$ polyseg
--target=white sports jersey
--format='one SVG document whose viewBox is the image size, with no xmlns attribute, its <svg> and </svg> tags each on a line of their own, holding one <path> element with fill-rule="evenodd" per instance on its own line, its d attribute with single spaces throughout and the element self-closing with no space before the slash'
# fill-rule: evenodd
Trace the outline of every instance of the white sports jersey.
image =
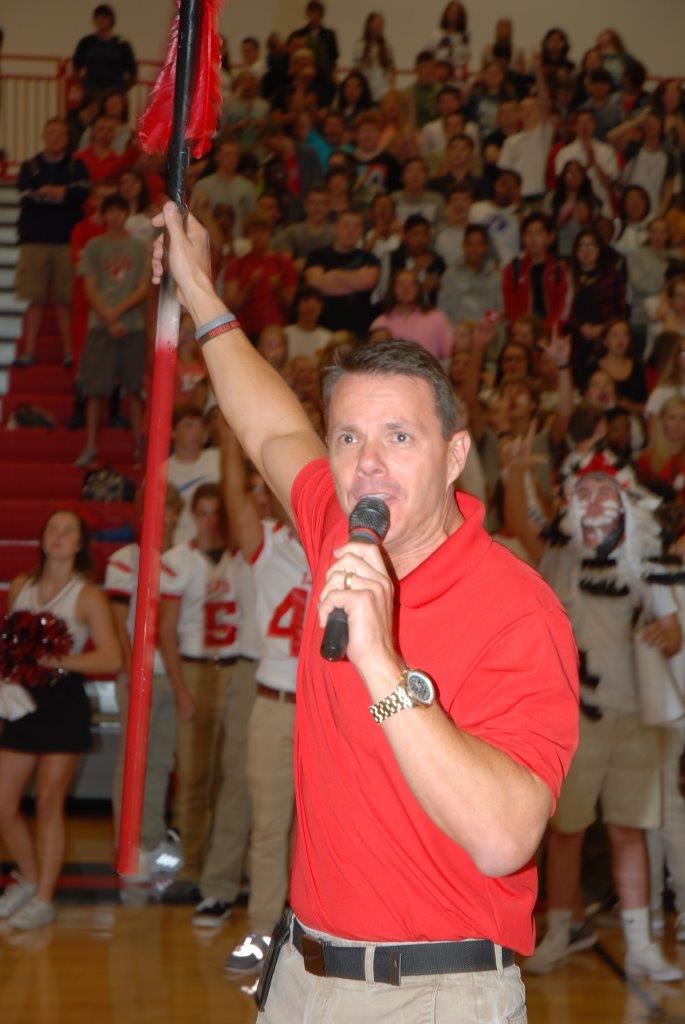
<svg viewBox="0 0 685 1024">
<path fill-rule="evenodd" d="M 128 602 L 128 611 L 126 621 L 126 630 L 133 646 L 136 609 L 136 604 L 140 551 L 139 543 L 132 543 L 118 550 L 111 555 L 106 568 L 104 588 L 108 596 L 114 601 L 124 599 Z M 165 670 L 159 649 L 155 648 L 153 664 L 153 674 L 158 675 L 165 675 Z"/>
<path fill-rule="evenodd" d="M 263 646 L 256 616 L 256 593 L 252 569 L 239 551 L 234 558 L 234 565 L 240 598 L 241 620 L 239 631 L 239 647 L 241 656 L 257 660 L 262 656 Z"/>
<path fill-rule="evenodd" d="M 264 648 L 256 673 L 257 680 L 276 689 L 294 692 L 296 687 L 296 672 L 306 605 L 311 589 L 312 582 L 303 549 L 296 535 L 286 525 L 269 520 L 262 520 L 262 543 L 252 562 L 257 599 L 257 618 Z"/>
<path fill-rule="evenodd" d="M 181 600 L 178 634 L 180 654 L 190 657 L 225 658 L 239 656 L 238 631 L 241 619 L 239 588 L 232 556 L 225 551 L 216 566 L 198 547 L 195 541 L 191 540 L 178 545 L 163 554 L 160 577 L 160 595 Z"/>
</svg>

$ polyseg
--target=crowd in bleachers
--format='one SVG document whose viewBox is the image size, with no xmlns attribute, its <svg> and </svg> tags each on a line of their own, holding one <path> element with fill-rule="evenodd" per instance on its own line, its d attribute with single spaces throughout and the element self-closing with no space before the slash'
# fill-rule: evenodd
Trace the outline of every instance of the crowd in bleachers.
<svg viewBox="0 0 685 1024">
<path fill-rule="evenodd" d="M 189 209 L 208 231 L 215 285 L 255 346 L 296 391 L 318 432 L 324 432 L 319 376 L 337 350 L 394 339 L 414 340 L 433 354 L 447 372 L 475 443 L 459 486 L 484 500 L 489 531 L 531 564 L 544 563 L 558 530 L 559 485 L 572 461 L 599 459 L 653 497 L 668 528 L 662 550 L 642 550 L 639 557 L 680 558 L 685 522 L 685 96 L 680 79 L 657 80 L 614 28 L 606 28 L 582 56 L 561 27 L 547 29 L 533 53 L 518 47 L 514 22 L 501 18 L 483 54 L 472 53 L 465 5 L 451 1 L 427 28 L 408 84 L 396 68 L 392 35 L 382 13 L 367 14 L 348 69 L 341 69 L 336 35 L 319 0 L 309 0 L 305 24 L 288 35 L 223 43 L 221 123 L 210 154 L 189 166 Z M 179 715 L 180 825 L 185 866 L 166 898 L 197 902 L 196 923 L 221 924 L 239 892 L 249 790 L 261 829 L 275 811 L 263 774 L 264 745 L 291 734 L 295 676 L 250 676 L 260 643 L 241 644 L 229 615 L 218 658 L 211 662 L 178 625 L 196 578 L 209 575 L 251 602 L 226 553 L 220 515 L 225 504 L 246 564 L 256 555 L 255 530 L 236 513 L 249 490 L 272 525 L 266 535 L 303 602 L 308 584 L 292 534 L 279 541 L 282 513 L 269 506 L 261 479 L 246 474 L 218 410 L 190 321 L 180 326 L 169 515 L 181 517 L 167 538 L 170 551 L 155 679 L 159 760 L 145 838 L 152 866 L 164 839 L 164 778 L 173 763 L 175 715 Z M 77 466 L 97 463 L 99 426 L 112 393 L 122 392 L 136 459 L 142 459 L 150 293 L 147 259 L 165 189 L 163 160 L 142 154 L 127 113 L 126 91 L 137 75 L 133 50 L 114 34 L 114 13 L 103 4 L 94 13 L 95 33 L 80 42 L 72 59 L 83 88 L 80 103 L 46 125 L 44 150 L 22 166 L 17 294 L 29 302 L 19 367 L 34 365 L 40 321 L 48 297 L 55 303 L 67 367 L 75 366 L 75 425 L 86 424 L 86 441 Z M 284 896 L 289 813 L 280 815 L 276 854 L 256 845 L 251 933 L 228 961 L 237 973 L 259 965 Z M 685 873 L 673 834 L 685 845 L 683 798 L 677 796 L 683 729 L 669 754 L 671 820 L 666 852 L 678 913 L 677 938 L 685 942 Z M 563 893 L 549 920 L 552 946 L 531 969 L 547 969 L 594 939 Z M 635 832 L 652 829 L 652 931 L 662 927 L 663 860 L 655 852 L 661 819 L 656 810 L 640 819 L 623 815 Z M 123 647 L 138 553 L 111 561 L 108 591 L 125 611 L 119 623 Z M 232 785 L 217 788 L 221 723 L 234 740 L 223 773 Z M 241 698 L 226 710 L 222 695 L 230 668 Z M 626 934 L 638 949 L 645 922 L 625 919 Z M 196 748 L 211 752 L 212 766 L 197 778 Z M 657 956 L 645 969 L 653 978 L 670 970 Z M 612 834 L 615 858 L 624 855 L 629 840 Z M 292 805 L 287 784 L 279 788 L 279 810 Z M 199 809 L 213 793 L 213 816 Z M 285 760 L 271 765 L 282 784 Z M 559 834 L 579 832 L 584 819 Z"/>
</svg>

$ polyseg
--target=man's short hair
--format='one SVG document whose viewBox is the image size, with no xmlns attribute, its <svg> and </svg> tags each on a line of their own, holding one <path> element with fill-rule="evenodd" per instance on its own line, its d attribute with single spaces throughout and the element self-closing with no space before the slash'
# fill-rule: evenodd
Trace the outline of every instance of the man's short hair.
<svg viewBox="0 0 685 1024">
<path fill-rule="evenodd" d="M 509 176 L 513 177 L 517 182 L 519 186 L 522 184 L 522 178 L 521 174 L 517 171 L 511 168 L 501 168 L 498 172 L 496 179 L 497 180 L 501 179 L 502 177 Z"/>
<path fill-rule="evenodd" d="M 380 129 L 383 123 L 383 119 L 379 110 L 375 109 L 370 109 L 361 112 L 356 118 L 354 124 L 355 128 L 358 128 L 365 124 L 371 124 Z"/>
<path fill-rule="evenodd" d="M 437 100 L 439 100 L 442 96 L 447 95 L 454 95 L 457 99 L 461 99 L 461 93 L 460 89 L 456 86 L 452 84 L 444 84 L 439 90 L 437 94 Z"/>
<path fill-rule="evenodd" d="M 316 11 L 321 13 L 325 13 L 325 8 L 323 3 L 319 0 L 308 0 L 308 2 L 305 9 L 306 13 L 310 13 Z"/>
<path fill-rule="evenodd" d="M 172 413 L 172 427 L 176 427 L 181 420 L 188 418 L 203 420 L 203 411 L 189 401 L 175 403 Z"/>
<path fill-rule="evenodd" d="M 596 83 L 600 83 L 608 85 L 610 89 L 613 88 L 613 79 L 610 73 L 604 68 L 598 68 L 591 71 L 588 76 L 588 81 Z"/>
<path fill-rule="evenodd" d="M 325 298 L 322 292 L 317 288 L 313 286 L 305 285 L 296 294 L 293 304 L 295 310 L 300 302 L 309 299 L 314 299 L 321 303 L 322 307 L 325 303 Z"/>
<path fill-rule="evenodd" d="M 365 374 L 381 377 L 398 375 L 426 381 L 433 391 L 436 414 L 440 423 L 443 439 L 448 440 L 463 426 L 451 383 L 437 360 L 424 348 L 416 342 L 395 339 L 374 344 L 364 344 L 350 350 L 343 348 L 336 350 L 329 365 L 323 374 L 322 391 L 325 415 L 328 419 L 331 396 L 335 387 L 343 377 L 349 374 Z"/>
<path fill-rule="evenodd" d="M 453 135 L 449 138 L 447 146 L 448 149 L 455 141 L 460 141 L 465 142 L 469 145 L 472 150 L 476 147 L 473 139 L 470 136 L 463 132 L 461 132 Z"/>
<path fill-rule="evenodd" d="M 405 221 L 403 227 L 404 232 L 407 232 L 413 228 L 419 226 L 423 227 L 430 232 L 431 227 L 430 223 L 426 217 L 419 213 L 415 213 L 408 216 Z"/>
<path fill-rule="evenodd" d="M 421 50 L 416 56 L 415 60 L 415 64 L 426 63 L 435 59 L 434 53 L 430 50 Z"/>
<path fill-rule="evenodd" d="M 474 187 L 470 184 L 466 182 L 458 182 L 449 188 L 446 198 L 448 202 L 454 194 L 461 194 L 468 195 L 473 199 L 475 194 Z"/>
<path fill-rule="evenodd" d="M 252 36 L 245 36 L 241 41 L 241 45 L 245 43 L 249 43 L 259 48 L 259 42 L 257 38 Z"/>
<path fill-rule="evenodd" d="M 584 107 L 577 110 L 574 116 L 576 121 L 582 116 L 587 116 L 592 118 L 596 123 L 597 119 L 595 111 L 592 108 Z"/>
<path fill-rule="evenodd" d="M 97 17 L 106 17 L 110 18 L 113 25 L 116 21 L 115 12 L 111 6 L 107 4 L 100 4 L 95 7 L 92 16 L 93 20 Z"/>
<path fill-rule="evenodd" d="M 489 240 L 487 229 L 483 225 L 477 224 L 470 224 L 466 226 L 464 233 L 464 241 L 475 234 L 481 235 L 486 243 L 487 244 Z"/>
<path fill-rule="evenodd" d="M 101 207 L 101 214 L 105 213 L 110 209 L 116 208 L 128 212 L 129 210 L 129 205 L 126 199 L 119 193 L 115 193 L 105 197 L 102 202 Z"/>
<path fill-rule="evenodd" d="M 547 233 L 551 233 L 553 229 L 552 223 L 549 217 L 540 211 L 535 211 L 528 214 L 523 220 L 521 226 L 521 234 L 522 236 L 533 223 L 540 223 Z"/>
</svg>

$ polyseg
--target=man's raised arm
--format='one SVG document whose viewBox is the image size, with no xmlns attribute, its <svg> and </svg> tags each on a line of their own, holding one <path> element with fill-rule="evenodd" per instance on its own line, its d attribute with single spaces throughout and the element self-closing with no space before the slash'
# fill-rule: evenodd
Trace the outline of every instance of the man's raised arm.
<svg viewBox="0 0 685 1024">
<path fill-rule="evenodd" d="M 290 494 L 293 482 L 300 470 L 312 459 L 326 456 L 326 449 L 313 429 L 297 398 L 280 376 L 258 353 L 239 327 L 206 341 L 203 352 L 220 409 L 238 437 L 241 445 L 286 509 L 290 512 Z M 227 308 L 216 293 L 211 282 L 207 231 L 189 214 L 186 230 L 175 204 L 167 203 L 153 222 L 159 227 L 166 227 L 169 233 L 169 266 L 178 288 L 179 298 L 198 328 L 226 314 Z M 163 246 L 161 236 L 153 249 L 153 281 L 158 283 L 162 275 Z"/>
</svg>

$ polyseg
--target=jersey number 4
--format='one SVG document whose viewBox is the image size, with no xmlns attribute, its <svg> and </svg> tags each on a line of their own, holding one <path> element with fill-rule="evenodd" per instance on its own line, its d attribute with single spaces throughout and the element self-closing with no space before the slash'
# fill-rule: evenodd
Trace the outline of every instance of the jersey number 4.
<svg viewBox="0 0 685 1024">
<path fill-rule="evenodd" d="M 308 591 L 302 588 L 294 587 L 275 609 L 267 631 L 267 636 L 285 638 L 289 639 L 289 655 L 296 658 L 299 654 L 305 610 L 308 595 Z"/>
<path fill-rule="evenodd" d="M 221 648 L 230 646 L 235 643 L 237 632 L 235 623 L 236 603 L 232 602 L 205 602 L 204 607 L 204 620 L 205 632 L 204 643 L 206 648 Z"/>
</svg>

